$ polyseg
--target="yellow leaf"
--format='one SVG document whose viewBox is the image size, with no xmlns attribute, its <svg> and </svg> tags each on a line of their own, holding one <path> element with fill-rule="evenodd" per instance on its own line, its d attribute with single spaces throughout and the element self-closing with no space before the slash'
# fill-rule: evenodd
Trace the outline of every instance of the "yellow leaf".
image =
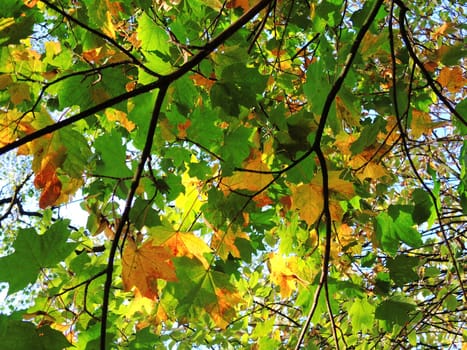
<svg viewBox="0 0 467 350">
<path fill-rule="evenodd" d="M 215 288 L 215 293 L 217 298 L 217 302 L 209 304 L 205 308 L 212 318 L 217 326 L 224 330 L 232 321 L 232 318 L 235 314 L 235 306 L 240 304 L 244 302 L 237 292 L 233 292 L 225 288 Z"/>
<path fill-rule="evenodd" d="M 319 218 L 323 210 L 323 200 L 322 187 L 311 184 L 303 184 L 296 186 L 291 186 L 292 194 L 290 198 L 291 200 L 291 210 L 295 210 L 298 211 L 299 217 L 303 220 L 309 225 L 313 225 Z"/>
<path fill-rule="evenodd" d="M 267 185 L 274 179 L 271 173 L 259 173 L 244 171 L 235 171 L 233 176 L 224 177 L 221 182 L 221 187 L 226 195 L 229 191 L 240 190 L 247 190 L 253 192 L 263 189 Z M 269 167 L 263 160 L 263 154 L 258 150 L 252 150 L 250 155 L 247 160 L 244 161 L 243 166 L 244 169 L 265 172 L 270 171 Z"/>
<path fill-rule="evenodd" d="M 341 97 L 337 96 L 336 96 L 335 100 L 336 108 L 336 114 L 338 118 L 339 119 L 346 122 L 349 126 L 358 126 L 359 124 L 360 117 L 360 113 L 355 113 L 354 108 L 347 106 L 344 102 Z"/>
<path fill-rule="evenodd" d="M 133 240 L 128 239 L 125 243 L 122 258 L 122 278 L 124 290 L 127 291 L 137 288 L 141 295 L 147 298 L 154 299 L 158 298 L 157 279 L 162 279 L 168 281 L 178 281 L 175 272 L 175 268 L 171 259 L 174 257 L 171 253 L 168 248 L 161 246 L 154 246 L 152 240 L 148 240 L 139 248 Z"/>
<path fill-rule="evenodd" d="M 271 272 L 271 280 L 280 287 L 280 293 L 283 298 L 289 297 L 296 288 L 298 282 L 303 285 L 307 285 L 309 283 L 304 280 L 298 276 L 299 269 L 298 264 L 298 257 L 294 256 L 286 258 L 278 254 L 270 253 L 269 256 L 269 268 Z"/>
<path fill-rule="evenodd" d="M 305 221 L 308 225 L 313 225 L 319 218 L 323 211 L 323 197 L 322 178 L 319 172 L 310 184 L 288 185 L 292 193 L 287 199 L 290 203 L 290 209 L 298 212 L 300 218 Z M 337 171 L 329 171 L 328 176 L 330 197 L 335 196 L 350 199 L 354 194 L 353 184 L 348 181 L 340 179 L 341 172 Z M 343 216 L 342 209 L 338 201 L 331 198 L 329 207 L 331 215 L 331 219 L 337 221 Z M 280 201 L 284 202 L 285 198 Z"/>
<path fill-rule="evenodd" d="M 127 113 L 126 113 L 122 111 L 111 108 L 107 108 L 105 111 L 105 115 L 108 120 L 111 121 L 115 121 L 119 122 L 122 126 L 130 132 L 136 127 L 134 123 L 127 118 Z"/>
<path fill-rule="evenodd" d="M 355 175 L 361 182 L 368 178 L 373 180 L 378 179 L 385 176 L 389 174 L 385 167 L 371 160 L 371 154 L 368 160 L 362 153 L 351 158 L 347 165 L 354 169 L 358 169 Z"/>
<path fill-rule="evenodd" d="M 229 254 L 236 258 L 240 258 L 241 254 L 238 248 L 235 244 L 236 239 L 240 238 L 248 240 L 250 238 L 244 233 L 239 231 L 235 232 L 230 227 L 227 232 L 221 231 L 223 230 L 214 229 L 214 233 L 210 244 L 211 248 L 215 251 L 217 255 L 225 261 L 228 259 Z"/>
<path fill-rule="evenodd" d="M 413 109 L 412 113 L 412 117 L 411 124 L 412 138 L 417 139 L 424 134 L 430 134 L 433 129 L 446 126 L 449 123 L 445 122 L 436 122 L 432 121 L 431 117 L 428 113 Z"/>
<path fill-rule="evenodd" d="M 207 270 L 209 267 L 209 263 L 204 256 L 205 253 L 209 253 L 212 251 L 206 243 L 200 238 L 189 232 L 181 233 L 183 232 L 176 232 L 165 242 L 165 246 L 167 246 L 171 251 L 173 255 L 179 257 L 184 256 L 190 258 L 196 257 L 203 265 Z"/>
<path fill-rule="evenodd" d="M 353 196 L 355 192 L 353 187 L 353 183 L 349 181 L 341 179 L 340 177 L 342 173 L 341 171 L 328 171 L 328 186 L 330 191 L 343 197 L 349 199 Z M 322 187 L 322 178 L 321 173 L 318 173 L 312 181 L 312 184 Z"/>
<path fill-rule="evenodd" d="M 334 144 L 343 155 L 349 155 L 351 154 L 350 147 L 352 143 L 356 141 L 356 138 L 354 134 L 348 134 L 344 132 L 342 132 L 337 135 L 336 135 Z"/>
<path fill-rule="evenodd" d="M 164 226 L 158 226 L 156 227 L 147 228 L 150 234 L 154 245 L 167 247 L 166 248 L 170 251 L 173 256 L 180 257 L 197 258 L 203 265 L 206 269 L 210 266 L 203 254 L 212 252 L 206 242 L 192 233 L 193 232 L 180 232 Z"/>
</svg>

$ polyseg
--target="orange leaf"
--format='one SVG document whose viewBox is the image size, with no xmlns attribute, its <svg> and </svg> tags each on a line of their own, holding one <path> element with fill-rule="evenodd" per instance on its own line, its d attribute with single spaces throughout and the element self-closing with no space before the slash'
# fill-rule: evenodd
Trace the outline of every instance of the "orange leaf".
<svg viewBox="0 0 467 350">
<path fill-rule="evenodd" d="M 23 0 L 24 3 L 27 7 L 32 8 L 37 4 L 38 0 Z"/>
<path fill-rule="evenodd" d="M 187 137 L 187 130 L 191 124 L 191 122 L 188 118 L 185 122 L 186 123 L 179 123 L 177 126 L 178 132 L 177 137 L 181 139 L 183 139 Z"/>
<path fill-rule="evenodd" d="M 454 93 L 460 91 L 466 84 L 467 80 L 464 76 L 462 68 L 458 66 L 452 68 L 448 67 L 444 67 L 441 71 L 437 80 L 443 87 L 447 88 L 449 92 Z"/>
<path fill-rule="evenodd" d="M 210 90 L 213 85 L 214 85 L 216 80 L 215 77 L 216 76 L 211 76 L 211 78 L 207 78 L 202 75 L 198 73 L 191 75 L 191 78 L 193 81 L 195 85 L 203 87 L 208 90 Z"/>
<path fill-rule="evenodd" d="M 105 114 L 106 118 L 110 121 L 115 121 L 119 122 L 122 126 L 130 132 L 136 127 L 134 123 L 132 121 L 128 120 L 127 115 L 125 112 L 111 108 L 109 108 L 105 110 Z"/>
<path fill-rule="evenodd" d="M 432 33 L 432 35 L 433 39 L 437 40 L 440 36 L 444 36 L 449 30 L 453 25 L 452 23 L 444 22 L 436 31 Z"/>
<path fill-rule="evenodd" d="M 86 62 L 95 64 L 99 63 L 102 58 L 104 57 L 103 53 L 101 53 L 102 49 L 102 47 L 98 47 L 83 52 L 82 55 L 83 58 Z"/>
<path fill-rule="evenodd" d="M 251 6 L 250 5 L 250 1 L 248 0 L 230 0 L 227 6 L 229 8 L 241 8 L 245 11 L 248 11 Z"/>
<path fill-rule="evenodd" d="M 244 171 L 236 171 L 233 176 L 222 178 L 221 187 L 226 195 L 231 190 L 248 190 L 254 192 L 262 189 L 274 179 L 271 173 L 259 173 Z M 263 160 L 263 154 L 258 150 L 252 150 L 250 156 L 243 164 L 243 169 L 266 172 L 270 171 L 269 167 Z"/>
<path fill-rule="evenodd" d="M 44 209 L 55 204 L 60 196 L 62 185 L 55 173 L 51 177 L 47 179 L 39 200 L 39 208 Z"/>
<path fill-rule="evenodd" d="M 299 267 L 298 266 L 298 257 L 294 256 L 286 258 L 274 253 L 269 253 L 269 266 L 271 273 L 271 280 L 280 287 L 280 293 L 283 298 L 289 297 L 296 288 L 298 282 L 303 285 L 309 284 L 304 280 L 298 276 Z"/>
<path fill-rule="evenodd" d="M 173 255 L 178 257 L 183 256 L 190 258 L 196 257 L 203 265 L 207 269 L 209 268 L 209 264 L 204 255 L 206 253 L 210 253 L 211 250 L 207 244 L 200 238 L 196 236 L 190 232 L 185 233 L 179 232 L 175 232 L 165 243 L 165 244 L 171 251 Z"/>
<path fill-rule="evenodd" d="M 134 287 L 138 289 L 142 296 L 152 299 L 158 298 L 157 285 L 157 279 L 162 279 L 168 281 L 178 281 L 175 272 L 175 268 L 171 259 L 174 257 L 167 248 L 160 246 L 154 246 L 152 240 L 148 240 L 139 248 L 133 240 L 127 240 L 123 251 L 122 262 L 122 278 L 125 291 L 129 291 Z"/>
<path fill-rule="evenodd" d="M 235 232 L 230 229 L 226 232 L 219 230 L 215 229 L 214 234 L 211 241 L 211 248 L 215 250 L 218 256 L 225 261 L 228 259 L 229 254 L 236 258 L 240 258 L 241 254 L 238 248 L 235 244 L 236 238 L 248 239 L 248 235 L 242 232 Z"/>
<path fill-rule="evenodd" d="M 237 292 L 233 292 L 227 289 L 223 288 L 215 288 L 215 293 L 217 297 L 217 302 L 209 304 L 205 308 L 212 318 L 218 327 L 224 329 L 232 322 L 232 318 L 235 314 L 234 306 L 244 302 Z"/>
</svg>

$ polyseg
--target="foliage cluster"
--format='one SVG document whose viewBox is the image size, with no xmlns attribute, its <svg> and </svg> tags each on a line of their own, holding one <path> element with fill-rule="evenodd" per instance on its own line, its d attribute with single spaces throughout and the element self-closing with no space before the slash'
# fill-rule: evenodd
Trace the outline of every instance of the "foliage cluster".
<svg viewBox="0 0 467 350">
<path fill-rule="evenodd" d="M 357 349 L 436 348 L 467 343 L 466 319 L 467 143 L 467 114 L 465 64 L 466 7 L 451 0 L 414 1 L 384 0 L 2 0 L 0 19 L 0 150 L 4 165 L 0 204 L 0 282 L 6 282 L 9 307 L 0 318 L 2 349 L 171 349 L 208 348 L 212 349 L 349 348 Z M 79 203 L 85 224 L 70 223 L 68 202 Z"/>
</svg>

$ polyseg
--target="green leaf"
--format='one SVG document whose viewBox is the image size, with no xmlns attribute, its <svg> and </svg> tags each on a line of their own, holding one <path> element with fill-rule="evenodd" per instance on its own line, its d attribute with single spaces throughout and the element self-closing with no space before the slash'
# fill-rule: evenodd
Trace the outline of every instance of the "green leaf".
<svg viewBox="0 0 467 350">
<path fill-rule="evenodd" d="M 378 319 L 388 321 L 390 325 L 396 324 L 402 326 L 411 319 L 411 312 L 417 308 L 414 304 L 406 302 L 404 299 L 394 297 L 380 303 L 377 307 L 375 313 L 375 318 Z"/>
<path fill-rule="evenodd" d="M 402 241 L 412 247 L 417 248 L 423 244 L 420 232 L 414 228 L 414 224 L 412 220 L 412 216 L 408 213 L 400 211 L 398 216 L 394 223 L 394 227 L 398 237 Z"/>
<path fill-rule="evenodd" d="M 376 117 L 372 122 L 369 118 L 361 124 L 365 126 L 364 127 L 359 138 L 351 145 L 350 149 L 353 154 L 359 154 L 367 147 L 374 144 L 376 140 L 377 135 L 384 129 L 386 125 L 386 121 L 380 117 Z"/>
<path fill-rule="evenodd" d="M 311 65 L 308 69 L 306 76 L 306 81 L 303 86 L 303 90 L 307 98 L 310 102 L 312 106 L 311 111 L 317 115 L 321 115 L 327 95 L 330 89 L 330 85 L 328 81 L 329 78 L 326 64 L 323 60 L 319 60 Z"/>
<path fill-rule="evenodd" d="M 369 303 L 366 298 L 360 299 L 356 298 L 351 302 L 351 306 L 349 310 L 349 316 L 352 326 L 354 334 L 360 332 L 366 332 L 367 330 L 372 328 L 375 315 L 375 306 Z"/>
<path fill-rule="evenodd" d="M 393 220 L 389 215 L 383 212 L 379 214 L 376 218 L 376 232 L 377 238 L 381 245 L 382 249 L 389 253 L 390 255 L 394 256 L 397 252 L 399 245 L 399 239 L 396 233 L 394 225 Z"/>
<path fill-rule="evenodd" d="M 449 311 L 453 311 L 456 310 L 459 305 L 459 302 L 454 294 L 449 294 L 445 299 L 443 303 L 443 304 Z"/>
<path fill-rule="evenodd" d="M 0 259 L 0 281 L 9 282 L 9 288 L 8 293 L 11 294 L 23 289 L 30 283 L 35 282 L 39 273 L 42 268 L 53 267 L 69 255 L 70 255 L 77 245 L 73 243 L 67 243 L 67 239 L 70 234 L 68 227 L 69 220 L 62 220 L 55 223 L 42 235 L 38 235 L 33 228 L 24 229 L 20 229 L 13 245 L 15 252 Z"/>
<path fill-rule="evenodd" d="M 122 136 L 115 131 L 110 132 L 112 133 L 106 133 L 95 139 L 94 146 L 97 152 L 100 156 L 96 163 L 96 174 L 120 178 L 127 177 L 131 177 L 132 173 L 126 165 L 126 149 L 122 142 Z"/>
<path fill-rule="evenodd" d="M 225 161 L 231 166 L 241 166 L 241 163 L 247 158 L 250 153 L 250 144 L 249 139 L 252 134 L 253 130 L 241 126 L 237 128 L 232 130 L 226 134 L 224 139 L 224 143 L 221 150 L 221 154 Z"/>
<path fill-rule="evenodd" d="M 146 51 L 158 51 L 165 54 L 169 54 L 170 50 L 169 41 L 169 37 L 165 30 L 158 26 L 150 16 L 145 12 L 138 18 L 138 39 L 141 40 L 141 47 Z"/>
<path fill-rule="evenodd" d="M 72 347 L 63 334 L 57 331 L 52 329 L 48 326 L 37 327 L 33 323 L 10 319 L 4 315 L 0 315 L 0 336 L 2 340 L 1 348 L 4 350 L 29 350 L 33 349 L 42 350 L 63 350 L 61 349 Z"/>
<path fill-rule="evenodd" d="M 386 265 L 390 272 L 390 276 L 396 285 L 397 286 L 401 287 L 405 284 L 419 280 L 419 276 L 414 269 L 420 264 L 420 259 L 416 257 L 412 257 L 405 255 L 399 255 L 394 259 L 388 258 Z"/>
<path fill-rule="evenodd" d="M 431 198 L 427 192 L 422 189 L 415 189 L 413 193 L 412 192 L 412 197 L 415 203 L 414 209 L 412 213 L 412 218 L 416 224 L 421 224 L 426 221 L 431 215 L 432 211 L 432 207 L 433 207 Z"/>
</svg>

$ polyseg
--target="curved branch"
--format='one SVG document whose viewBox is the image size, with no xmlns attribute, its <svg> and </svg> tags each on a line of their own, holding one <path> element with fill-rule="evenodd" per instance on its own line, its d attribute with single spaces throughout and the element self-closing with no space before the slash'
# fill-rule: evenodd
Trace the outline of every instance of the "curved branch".
<svg viewBox="0 0 467 350">
<path fill-rule="evenodd" d="M 450 102 L 442 93 L 438 88 L 435 83 L 429 72 L 425 68 L 423 64 L 419 59 L 414 51 L 409 39 L 407 30 L 405 26 L 406 16 L 405 16 L 408 9 L 404 3 L 399 0 L 396 0 L 396 2 L 400 8 L 399 21 L 400 27 L 400 31 L 402 38 L 411 57 L 423 74 L 428 84 L 432 90 L 449 110 L 452 114 L 456 116 L 459 121 L 467 127 L 467 122 L 455 109 Z"/>
<path fill-rule="evenodd" d="M 127 197 L 125 207 L 115 233 L 115 236 L 110 250 L 106 272 L 106 279 L 104 287 L 104 295 L 103 300 L 100 345 L 100 350 L 106 350 L 106 340 L 107 318 L 112 281 L 115 257 L 119 243 L 120 238 L 127 223 L 135 194 L 141 178 L 146 162 L 150 155 L 155 133 L 159 118 L 162 106 L 169 84 L 167 84 L 160 87 L 153 111 L 146 138 L 146 142 L 136 171 L 132 181 L 130 191 Z"/>
<path fill-rule="evenodd" d="M 365 34 L 373 22 L 384 0 L 378 0 L 375 4 L 371 12 L 362 27 L 353 43 L 343 68 L 327 96 L 316 134 L 316 138 L 311 149 L 284 170 L 288 170 L 307 157 L 314 151 L 315 151 L 320 163 L 322 171 L 323 187 L 323 210 L 325 217 L 326 231 L 325 250 L 323 258 L 322 273 L 320 280 L 313 299 L 313 303 L 302 329 L 295 347 L 296 350 L 300 348 L 317 307 L 320 294 L 324 285 L 327 284 L 328 267 L 330 256 L 332 227 L 329 206 L 329 188 L 327 168 L 324 155 L 321 149 L 320 145 L 329 112 L 337 94 L 341 87 L 356 55 L 361 42 Z M 333 329 L 337 348 L 339 346 L 336 337 L 335 329 Z M 332 319 L 332 314 L 329 315 Z"/>
<path fill-rule="evenodd" d="M 97 36 L 110 43 L 130 58 L 132 62 L 136 65 L 140 67 L 146 72 L 151 75 L 155 77 L 160 77 L 161 75 L 153 71 L 146 66 L 139 60 L 128 50 L 126 49 L 115 40 L 112 38 L 78 20 L 47 0 L 41 0 L 46 6 L 52 9 L 64 17 L 68 20 L 74 23 L 83 28 L 89 32 Z"/>
</svg>

